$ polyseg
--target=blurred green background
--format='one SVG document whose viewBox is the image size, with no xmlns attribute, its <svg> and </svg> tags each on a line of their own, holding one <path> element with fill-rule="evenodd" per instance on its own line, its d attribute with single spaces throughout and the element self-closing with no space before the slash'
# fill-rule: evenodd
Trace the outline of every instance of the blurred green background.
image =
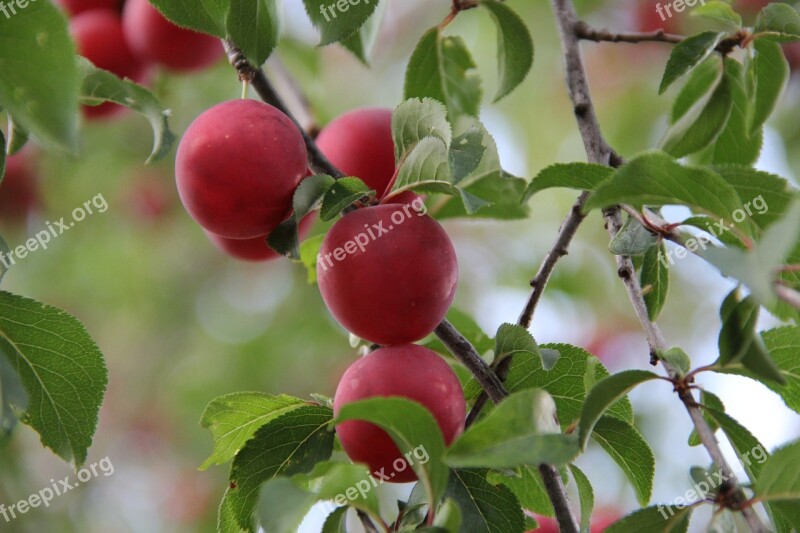
<svg viewBox="0 0 800 533">
<path fill-rule="evenodd" d="M 344 368 L 357 357 L 342 329 L 331 319 L 301 265 L 283 261 L 251 265 L 231 260 L 215 249 L 181 207 L 175 190 L 172 157 L 148 168 L 142 165 L 152 142 L 148 124 L 139 116 L 127 115 L 119 121 L 85 124 L 81 157 L 75 160 L 34 151 L 43 192 L 43 208 L 22 226 L 3 224 L 0 230 L 12 247 L 99 193 L 108 201 L 109 210 L 92 216 L 10 270 L 3 288 L 65 309 L 83 321 L 105 354 L 111 380 L 89 462 L 108 456 L 116 470 L 7 524 L 0 520 L 0 531 L 49 532 L 165 532 L 214 531 L 218 503 L 227 483 L 227 467 L 196 470 L 211 450 L 211 436 L 197 423 L 204 406 L 217 395 L 246 390 L 307 396 L 314 392 L 331 395 Z M 496 84 L 495 30 L 488 14 L 476 9 L 460 15 L 447 31 L 463 36 L 480 67 L 486 102 L 481 118 L 497 140 L 505 169 L 528 179 L 553 162 L 584 161 L 585 157 L 562 79 L 560 47 L 548 1 L 508 0 L 530 25 L 537 46 L 535 67 L 524 84 L 498 105 L 488 104 Z M 285 1 L 286 38 L 266 67 L 281 90 L 287 91 L 284 69 L 292 73 L 309 98 L 315 115 L 301 120 L 322 125 L 347 109 L 369 106 L 395 107 L 401 100 L 405 65 L 419 37 L 448 13 L 449 0 L 392 0 L 389 5 L 369 70 L 340 47 L 315 48 L 317 38 L 297 0 Z M 560 263 L 531 328 L 538 342 L 570 342 L 594 352 L 613 370 L 648 367 L 647 348 L 617 277 L 600 216 L 595 212 L 582 227 L 568 256 Z M 515 321 L 527 296 L 529 283 L 576 195 L 570 191 L 549 191 L 532 199 L 530 220 L 511 222 L 465 220 L 445 222 L 457 248 L 462 276 L 456 303 L 492 334 L 501 323 Z M 625 157 L 655 145 L 665 127 L 671 92 L 659 98 L 656 90 L 669 50 L 665 45 L 586 44 L 584 50 L 601 122 L 611 144 Z M 715 359 L 718 303 L 732 285 L 699 260 L 689 258 L 676 265 L 670 297 L 660 322 L 670 343 L 684 346 L 698 365 Z M 702 450 L 686 447 L 690 421 L 668 386 L 658 384 L 640 388 L 633 397 L 641 429 L 657 456 L 655 501 L 672 500 L 689 488 L 688 466 L 709 462 Z M 720 394 L 732 413 L 771 448 L 799 434 L 800 422 L 776 396 L 740 378 L 703 378 L 702 383 Z M 35 433 L 22 425 L 0 454 L 0 503 L 11 504 L 71 473 L 69 467 L 42 448 Z M 199 113 L 218 102 L 239 97 L 241 88 L 231 67 L 223 62 L 212 70 L 194 76 L 159 76 L 152 87 L 172 113 L 171 126 L 179 136 Z M 797 76 L 769 128 L 764 156 L 758 166 L 794 180 L 800 169 L 799 80 Z M 598 505 L 620 514 L 636 507 L 633 492 L 609 457 L 592 451 L 578 462 L 595 484 Z M 581 13 L 596 26 L 636 30 L 634 0 L 578 2 Z M 695 22 L 684 12 L 679 22 L 689 29 Z M 310 519 L 307 531 L 319 530 Z"/>
</svg>

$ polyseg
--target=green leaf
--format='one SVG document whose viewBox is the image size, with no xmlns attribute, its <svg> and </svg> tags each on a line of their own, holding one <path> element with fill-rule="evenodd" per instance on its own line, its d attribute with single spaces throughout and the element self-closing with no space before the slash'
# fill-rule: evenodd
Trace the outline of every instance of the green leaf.
<svg viewBox="0 0 800 533">
<path fill-rule="evenodd" d="M 764 464 L 759 478 L 755 486 L 755 493 L 762 500 L 780 503 L 772 503 L 773 507 L 778 510 L 789 519 L 791 523 L 796 524 L 800 523 L 800 507 L 797 503 L 800 499 L 800 479 L 796 466 L 800 461 L 800 441 L 795 441 L 775 451 Z"/>
<path fill-rule="evenodd" d="M 714 87 L 701 98 L 678 120 L 668 129 L 660 143 L 663 150 L 678 158 L 697 152 L 711 144 L 723 131 L 731 115 L 733 107 L 733 98 L 729 78 L 723 75 Z"/>
<path fill-rule="evenodd" d="M 569 164 L 554 164 L 541 171 L 529 184 L 522 198 L 522 203 L 527 203 L 532 196 L 542 190 L 555 187 L 563 187 L 581 190 L 592 191 L 611 178 L 614 171 L 611 167 L 589 163 L 571 163 Z"/>
<path fill-rule="evenodd" d="M 632 424 L 609 416 L 603 416 L 598 421 L 592 433 L 592 437 L 620 467 L 627 478 L 632 484 L 635 490 L 639 504 L 644 506 L 648 503 L 652 495 L 653 483 L 655 472 L 655 458 L 647 442 Z"/>
<path fill-rule="evenodd" d="M 5 151 L 9 156 L 17 153 L 26 145 L 29 138 L 28 132 L 26 131 L 14 121 L 12 117 L 9 117 L 9 130 L 7 144 Z M 0 177 L 2 176 L 2 172 L 0 172 Z"/>
<path fill-rule="evenodd" d="M 609 250 L 613 255 L 632 256 L 643 254 L 652 248 L 658 241 L 658 237 L 651 232 L 635 219 L 629 216 L 625 221 L 621 229 L 611 241 L 609 245 Z"/>
<path fill-rule="evenodd" d="M 717 426 L 721 428 L 730 442 L 751 482 L 758 480 L 764 463 L 769 456 L 766 449 L 750 431 L 724 412 L 724 408 L 708 407 L 703 411 Z"/>
<path fill-rule="evenodd" d="M 227 37 L 225 23 L 231 0 L 149 0 L 165 17 L 180 26 L 223 38 Z"/>
<path fill-rule="evenodd" d="M 527 329 L 519 325 L 504 323 L 499 328 L 496 335 L 495 356 L 494 362 L 497 362 L 507 357 L 518 355 L 525 357 L 535 357 L 541 359 L 542 356 L 535 340 Z"/>
<path fill-rule="evenodd" d="M 594 492 L 590 480 L 576 465 L 568 465 L 576 484 L 580 500 L 580 505 L 581 519 L 580 528 L 581 532 L 586 533 L 590 531 L 590 525 L 591 517 L 594 506 Z"/>
<path fill-rule="evenodd" d="M 276 396 L 255 392 L 239 392 L 219 397 L 210 402 L 203 412 L 200 423 L 202 427 L 210 430 L 214 439 L 214 453 L 201 465 L 200 470 L 205 470 L 211 466 L 225 463 L 233 459 L 236 454 L 255 433 L 261 427 L 272 420 L 307 403 L 299 399 L 284 395 Z"/>
<path fill-rule="evenodd" d="M 487 147 L 484 143 L 486 132 L 482 124 L 478 123 L 465 132 L 454 138 L 451 144 L 449 154 L 449 161 L 452 173 L 453 184 L 459 184 L 474 173 L 480 165 L 487 151 Z"/>
<path fill-rule="evenodd" d="M 740 199 L 740 205 L 753 224 L 755 231 L 754 235 L 758 238 L 767 227 L 781 219 L 785 214 L 793 199 L 797 197 L 797 190 L 791 187 L 787 180 L 778 176 L 746 166 L 736 165 L 714 166 L 715 171 L 736 190 Z"/>
<path fill-rule="evenodd" d="M 795 326 L 778 328 L 767 331 L 761 335 L 770 357 L 780 370 L 785 385 L 777 381 L 762 379 L 752 371 L 744 367 L 741 363 L 724 368 L 721 372 L 741 375 L 759 381 L 781 397 L 788 407 L 800 414 L 800 360 L 797 356 L 800 346 L 800 328 Z"/>
<path fill-rule="evenodd" d="M 338 180 L 328 189 L 323 198 L 320 213 L 321 220 L 328 221 L 335 218 L 347 207 L 354 202 L 365 197 L 373 197 L 376 193 L 362 181 L 358 178 L 352 177 L 346 177 Z"/>
<path fill-rule="evenodd" d="M 435 137 L 442 140 L 446 147 L 449 147 L 452 137 L 452 130 L 447 118 L 447 111 L 445 106 L 436 100 L 429 98 L 419 99 L 415 98 L 404 101 L 396 108 L 392 117 L 392 132 L 395 149 L 395 158 L 398 163 L 402 162 L 425 137 Z"/>
<path fill-rule="evenodd" d="M 109 101 L 129 108 L 143 115 L 149 121 L 154 133 L 154 146 L 146 163 L 152 163 L 166 156 L 169 152 L 176 138 L 169 128 L 168 121 L 171 112 L 163 108 L 157 98 L 147 89 L 127 79 L 121 79 L 112 73 L 95 67 L 87 61 L 82 61 L 82 68 L 84 75 L 80 98 L 81 103 L 88 105 L 98 105 L 104 102 Z"/>
<path fill-rule="evenodd" d="M 690 72 L 688 79 L 676 98 L 671 111 L 669 123 L 673 124 L 679 120 L 699 100 L 710 91 L 720 78 L 721 72 L 720 66 L 722 61 L 715 56 L 712 56 L 701 63 Z"/>
<path fill-rule="evenodd" d="M 369 66 L 370 58 L 372 54 L 386 10 L 387 2 L 381 2 L 373 14 L 367 20 L 355 34 L 339 42 L 339 43 L 356 56 L 365 66 Z"/>
<path fill-rule="evenodd" d="M 597 423 L 609 407 L 624 396 L 635 387 L 645 382 L 658 379 L 658 375 L 648 371 L 638 370 L 628 370 L 601 379 L 589 392 L 583 405 L 578 428 L 580 445 L 585 448 L 588 439 Z"/>
<path fill-rule="evenodd" d="M 419 404 L 403 398 L 376 398 L 355 402 L 342 407 L 335 422 L 339 424 L 348 420 L 361 420 L 375 424 L 386 431 L 404 454 L 422 446 L 428 453 L 430 460 L 426 463 L 417 462 L 411 465 L 428 494 L 428 502 L 432 507 L 443 494 L 447 481 L 447 468 L 441 460 L 445 449 L 444 441 L 438 425 L 430 412 Z"/>
<path fill-rule="evenodd" d="M 300 254 L 298 230 L 299 222 L 322 202 L 326 194 L 336 181 L 333 177 L 325 174 L 318 174 L 306 178 L 302 180 L 295 191 L 293 198 L 293 215 L 282 223 L 268 236 L 267 243 L 277 253 L 295 260 L 301 260 Z"/>
<path fill-rule="evenodd" d="M 393 196 L 407 190 L 417 190 L 431 192 L 439 192 L 448 193 L 457 192 L 452 183 L 452 175 L 450 171 L 448 147 L 440 138 L 431 136 L 422 139 L 402 162 L 397 174 L 397 177 L 391 192 Z"/>
<path fill-rule="evenodd" d="M 721 27 L 729 31 L 738 31 L 742 26 L 743 22 L 741 16 L 733 10 L 733 8 L 726 2 L 718 0 L 712 0 L 704 5 L 696 6 L 691 12 L 691 16 L 702 18 L 719 23 Z"/>
<path fill-rule="evenodd" d="M 459 532 L 461 528 L 462 522 L 461 512 L 459 506 L 453 499 L 447 498 L 440 506 L 435 517 L 434 526 L 442 528 L 445 532 Z"/>
<path fill-rule="evenodd" d="M 537 389 L 528 389 L 511 395 L 470 428 L 452 444 L 444 460 L 452 467 L 478 467 L 511 468 L 523 465 L 537 465 L 543 463 L 561 465 L 572 461 L 578 454 L 578 445 L 574 436 L 561 434 L 556 418 L 556 405 L 548 393 Z"/>
<path fill-rule="evenodd" d="M 494 347 L 494 339 L 487 335 L 471 316 L 455 307 L 451 307 L 446 316 L 447 320 L 475 347 L 479 354 L 483 355 Z M 422 345 L 430 349 L 446 356 L 450 356 L 452 354 L 437 337 L 433 336 Z"/>
<path fill-rule="evenodd" d="M 800 40 L 800 13 L 790 5 L 782 3 L 769 3 L 759 14 L 756 22 L 755 31 L 756 34 L 764 33 L 766 38 L 772 39 L 781 42 L 787 42 Z"/>
<path fill-rule="evenodd" d="M 219 524 L 235 524 L 236 528 L 246 531 L 255 531 L 253 514 L 258 501 L 260 487 L 267 481 L 279 475 L 287 476 L 310 471 L 318 462 L 327 460 L 332 455 L 334 435 L 328 428 L 332 418 L 331 408 L 309 405 L 298 407 L 273 419 L 258 429 L 254 435 L 235 456 L 230 475 L 231 488 L 226 490 L 220 509 Z"/>
<path fill-rule="evenodd" d="M 687 353 L 679 347 L 672 347 L 665 351 L 658 354 L 659 359 L 666 363 L 677 372 L 680 377 L 684 377 L 691 371 L 691 361 Z"/>
<path fill-rule="evenodd" d="M 475 62 L 461 37 L 444 36 L 442 28 L 436 26 L 424 34 L 411 57 L 406 72 L 404 91 L 404 99 L 430 97 L 442 103 L 447 107 L 451 122 L 463 115 L 477 117 L 479 113 L 481 94 L 481 80 L 477 73 Z"/>
<path fill-rule="evenodd" d="M 625 203 L 636 206 L 649 205 L 655 206 L 672 205 L 685 205 L 696 211 L 728 220 L 732 213 L 740 207 L 740 200 L 735 190 L 716 173 L 706 168 L 681 165 L 671 157 L 663 152 L 650 151 L 633 158 L 615 172 L 612 178 L 599 187 L 588 201 L 584 211 Z M 750 223 L 746 219 L 735 226 L 748 235 L 751 231 Z"/>
<path fill-rule="evenodd" d="M 75 57 L 75 47 L 69 36 L 67 22 L 62 12 L 49 1 L 31 2 L 13 17 L 0 16 L 0 107 L 5 109 L 22 129 L 29 132 L 48 145 L 73 153 L 77 152 L 78 106 L 80 76 Z"/>
<path fill-rule="evenodd" d="M 321 46 L 344 40 L 355 34 L 366 22 L 376 9 L 380 0 L 366 1 L 357 3 L 340 1 L 334 2 L 330 0 L 303 0 L 307 13 L 313 24 L 321 33 Z"/>
<path fill-rule="evenodd" d="M 279 39 L 280 29 L 280 21 L 276 0 L 229 0 L 230 6 L 225 22 L 226 29 L 229 37 L 244 54 L 252 64 L 258 66 L 264 63 L 276 47 Z"/>
<path fill-rule="evenodd" d="M 763 304 L 768 305 L 776 299 L 772 287 L 777 277 L 776 270 L 791 257 L 800 236 L 800 199 L 792 205 L 783 219 L 769 227 L 750 251 L 746 252 L 735 248 L 710 248 L 700 253 L 702 257 L 719 268 L 723 275 L 735 278 L 749 287 L 754 298 Z"/>
<path fill-rule="evenodd" d="M 307 280 L 308 284 L 315 284 L 317 280 L 316 268 L 318 255 L 326 234 L 319 234 L 306 239 L 299 245 L 299 252 L 300 260 L 307 271 Z"/>
<path fill-rule="evenodd" d="M 729 58 L 725 60 L 724 76 L 728 79 L 733 99 L 733 108 L 729 119 L 725 128 L 711 145 L 697 155 L 697 161 L 706 164 L 731 164 L 752 165 L 758 160 L 763 144 L 763 131 L 759 130 L 751 135 L 749 126 L 753 103 L 748 95 L 744 80 L 743 66 L 737 61 Z"/>
<path fill-rule="evenodd" d="M 346 526 L 346 522 L 348 507 L 340 507 L 328 516 L 323 526 L 321 533 L 347 533 Z"/>
<path fill-rule="evenodd" d="M 548 392 L 555 400 L 558 418 L 562 426 L 567 426 L 579 417 L 586 397 L 584 379 L 589 361 L 597 358 L 580 348 L 565 344 L 549 344 L 540 346 L 540 349 L 552 349 L 561 353 L 555 365 L 549 370 L 545 369 L 541 358 L 527 357 L 514 358 L 505 384 L 508 391 L 512 393 L 528 389 L 542 389 Z M 626 397 L 611 407 L 609 414 L 627 421 L 633 421 L 633 409 Z M 475 398 L 480 392 L 480 387 L 472 381 L 466 388 L 467 398 Z M 608 372 L 599 361 L 595 369 L 598 377 L 608 376 Z"/>
<path fill-rule="evenodd" d="M 525 78 L 533 65 L 534 57 L 534 43 L 526 24 L 516 12 L 506 5 L 495 0 L 481 0 L 481 5 L 488 9 L 497 27 L 498 37 L 498 64 L 500 83 L 493 102 L 497 102 L 512 92 Z"/>
<path fill-rule="evenodd" d="M 0 292 L 0 348 L 19 377 L 28 395 L 28 404 L 24 413 L 20 420 L 39 432 L 43 444 L 65 460 L 73 462 L 77 466 L 83 465 L 97 425 L 99 411 L 108 381 L 108 377 L 102 354 L 81 323 L 75 318 L 59 309 L 6 292 Z"/>
<path fill-rule="evenodd" d="M 768 40 L 758 39 L 753 42 L 755 57 L 748 67 L 752 71 L 752 75 L 755 82 L 755 89 L 753 114 L 750 121 L 749 131 L 751 135 L 756 134 L 766 122 L 776 108 L 789 80 L 790 71 L 788 62 L 780 45 Z"/>
<path fill-rule="evenodd" d="M 664 243 L 660 242 L 657 246 L 653 246 L 645 252 L 641 269 L 640 280 L 642 288 L 644 292 L 644 299 L 648 312 L 648 316 L 651 321 L 656 321 L 666 301 L 669 290 L 669 267 L 666 258 L 666 251 Z"/>
<path fill-rule="evenodd" d="M 525 527 L 524 516 L 521 506 L 512 492 L 503 485 L 492 485 L 486 480 L 487 471 L 480 469 L 457 469 L 451 471 L 445 492 L 445 496 L 455 501 L 461 510 L 462 522 L 468 529 L 469 533 L 522 533 Z"/>
<path fill-rule="evenodd" d="M 537 467 L 525 465 L 511 470 L 507 469 L 490 472 L 487 479 L 491 483 L 495 485 L 501 484 L 506 486 L 514 493 L 522 507 L 538 515 L 553 517 L 554 511 L 542 478 Z"/>
<path fill-rule="evenodd" d="M 712 32 L 708 31 L 689 37 L 674 47 L 669 58 L 659 89 L 659 94 L 663 94 L 672 83 L 684 75 L 707 58 L 714 50 L 725 35 L 724 33 Z"/>
<path fill-rule="evenodd" d="M 264 484 L 260 492 L 260 497 L 257 512 L 259 522 L 264 531 L 272 533 L 296 533 L 312 506 L 316 503 L 317 499 L 314 495 L 302 490 L 288 478 L 281 477 L 273 479 Z"/>
<path fill-rule="evenodd" d="M 606 529 L 604 533 L 628 533 L 632 532 L 641 533 L 687 533 L 693 506 L 681 507 L 673 505 L 659 505 L 638 510 L 622 519 Z"/>
</svg>

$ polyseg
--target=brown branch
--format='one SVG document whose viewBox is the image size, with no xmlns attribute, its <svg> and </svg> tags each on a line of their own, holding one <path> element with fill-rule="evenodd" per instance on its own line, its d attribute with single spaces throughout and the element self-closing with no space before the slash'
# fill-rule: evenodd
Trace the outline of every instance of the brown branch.
<svg viewBox="0 0 800 533">
<path fill-rule="evenodd" d="M 359 509 L 357 511 L 357 515 L 361 523 L 365 533 L 379 533 L 377 528 L 367 513 Z"/>
<path fill-rule="evenodd" d="M 616 166 L 621 162 L 605 140 L 594 110 L 589 90 L 588 80 L 582 62 L 579 39 L 576 29 L 580 28 L 572 0 L 551 0 L 560 29 L 563 50 L 566 62 L 566 78 L 576 117 L 589 161 Z M 746 497 L 725 458 L 713 431 L 705 420 L 691 391 L 687 389 L 681 389 L 679 396 L 691 418 L 700 439 L 721 474 L 731 482 L 731 502 L 742 504 L 746 501 Z M 616 256 L 618 273 L 625 287 L 637 318 L 645 331 L 652 359 L 668 348 L 659 327 L 650 320 L 633 263 L 629 257 Z M 623 225 L 619 207 L 603 211 L 607 229 L 612 240 Z M 768 531 L 751 507 L 743 507 L 741 512 L 752 531 L 759 533 Z M 678 373 L 666 363 L 661 362 L 672 379 L 678 378 Z"/>
</svg>

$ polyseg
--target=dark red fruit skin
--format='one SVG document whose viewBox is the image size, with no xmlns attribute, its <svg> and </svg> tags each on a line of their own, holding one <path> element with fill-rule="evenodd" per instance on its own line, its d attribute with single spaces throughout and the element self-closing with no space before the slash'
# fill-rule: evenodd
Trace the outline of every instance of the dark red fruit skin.
<svg viewBox="0 0 800 533">
<path fill-rule="evenodd" d="M 432 413 L 442 431 L 445 443 L 449 445 L 464 429 L 466 410 L 464 395 L 457 377 L 445 361 L 429 349 L 416 345 L 407 344 L 381 348 L 360 359 L 348 368 L 341 379 L 336 392 L 333 405 L 335 417 L 343 406 L 360 400 L 377 397 L 400 397 L 412 400 L 422 405 Z M 352 461 L 367 464 L 373 474 L 384 469 L 383 474 L 390 477 L 392 482 L 400 483 L 416 481 L 417 477 L 409 465 L 402 472 L 394 470 L 393 461 L 404 456 L 386 432 L 371 423 L 354 420 L 339 424 L 336 429 L 341 445 Z"/>
<path fill-rule="evenodd" d="M 128 45 L 135 54 L 146 61 L 164 66 L 174 71 L 181 72 L 197 71 L 211 66 L 225 54 L 220 40 L 214 37 L 177 26 L 164 17 L 161 13 L 146 0 L 127 0 L 123 13 L 123 28 Z"/>
<path fill-rule="evenodd" d="M 358 177 L 378 193 L 378 198 L 382 197 L 395 171 L 395 153 L 391 127 L 392 113 L 391 109 L 375 108 L 364 108 L 348 112 L 331 121 L 320 133 L 316 140 L 318 146 L 334 165 L 348 175 Z"/>
<path fill-rule="evenodd" d="M 176 179 L 180 197 L 189 214 L 206 230 L 222 237 L 242 239 L 253 238 L 268 234 L 289 215 L 294 191 L 307 172 L 307 154 L 302 136 L 292 121 L 276 108 L 253 100 L 241 99 L 221 103 L 204 112 L 189 126 L 178 147 L 176 159 Z"/>
<path fill-rule="evenodd" d="M 255 262 L 263 262 L 273 260 L 281 257 L 266 244 L 267 235 L 262 236 L 250 239 L 231 239 L 222 237 L 206 232 L 207 237 L 217 248 L 231 257 L 244 261 Z M 300 240 L 305 238 L 313 225 L 314 219 L 313 215 L 309 215 L 302 219 L 298 227 L 298 236 Z"/>
<path fill-rule="evenodd" d="M 432 332 L 444 317 L 454 298 L 458 277 L 457 259 L 452 243 L 444 229 L 433 219 L 415 211 L 408 205 L 389 204 L 359 209 L 346 215 L 333 226 L 324 239 L 317 261 L 318 284 L 327 307 L 340 324 L 360 338 L 382 345 L 394 345 L 417 341 Z M 364 241 L 360 234 L 370 239 L 363 252 L 359 248 L 338 262 L 333 254 L 336 249 L 357 238 Z M 402 224 L 393 223 L 392 216 L 399 220 L 403 218 Z M 376 238 L 369 238 L 366 224 Z M 380 234 L 375 225 L 382 227 L 387 232 Z"/>
<path fill-rule="evenodd" d="M 70 31 L 76 43 L 78 52 L 100 68 L 111 72 L 122 78 L 129 78 L 138 83 L 144 83 L 149 76 L 149 67 L 135 57 L 128 47 L 123 36 L 121 19 L 118 13 L 110 9 L 98 9 L 84 12 L 72 18 L 70 25 Z M 125 107 L 110 103 L 105 103 L 98 106 L 83 106 L 84 115 L 88 118 L 110 117 L 125 111 Z"/>
<path fill-rule="evenodd" d="M 104 9 L 119 10 L 122 2 L 119 0 L 55 0 L 71 17 L 87 11 L 98 9 Z"/>
<path fill-rule="evenodd" d="M 40 200 L 40 196 L 36 174 L 31 163 L 24 151 L 7 158 L 5 173 L 0 184 L 0 219 L 16 224 L 24 221 L 32 211 L 38 207 Z"/>
</svg>

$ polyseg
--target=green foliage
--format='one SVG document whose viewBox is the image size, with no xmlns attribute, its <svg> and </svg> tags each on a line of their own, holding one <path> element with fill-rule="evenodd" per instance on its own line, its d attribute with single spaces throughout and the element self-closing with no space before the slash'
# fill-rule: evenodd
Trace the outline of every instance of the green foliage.
<svg viewBox="0 0 800 533">
<path fill-rule="evenodd" d="M 504 469 L 490 472 L 487 478 L 489 482 L 495 485 L 501 484 L 509 488 L 514 494 L 523 508 L 539 515 L 553 517 L 554 511 L 547 492 L 537 466 L 526 465 L 513 469 Z M 582 506 L 585 500 L 581 499 Z"/>
<path fill-rule="evenodd" d="M 322 204 L 326 195 L 336 182 L 334 178 L 326 174 L 318 174 L 306 178 L 300 183 L 295 191 L 293 199 L 293 212 L 291 216 L 277 227 L 268 237 L 267 241 L 270 248 L 280 254 L 296 260 L 301 260 L 299 243 L 298 228 L 300 221 L 313 210 Z"/>
<path fill-rule="evenodd" d="M 579 453 L 578 445 L 574 436 L 561 434 L 556 417 L 556 405 L 548 393 L 537 389 L 528 389 L 511 395 L 470 428 L 452 444 L 445 457 L 447 464 L 456 467 L 477 467 L 510 468 L 525 465 L 537 465 L 543 463 L 560 465 L 570 463 Z"/>
<path fill-rule="evenodd" d="M 800 14 L 788 4 L 780 3 L 769 3 L 759 14 L 754 31 L 762 38 L 773 40 L 780 42 L 788 42 L 800 40 Z"/>
<path fill-rule="evenodd" d="M 677 45 L 673 49 L 665 70 L 660 86 L 659 93 L 665 92 L 672 83 L 684 75 L 708 57 L 714 50 L 725 35 L 724 33 L 710 32 L 704 32 L 688 38 Z"/>
<path fill-rule="evenodd" d="M 178 25 L 222 38 L 226 36 L 225 22 L 230 6 L 230 0 L 149 0 L 165 17 Z"/>
<path fill-rule="evenodd" d="M 604 531 L 608 533 L 626 533 L 634 531 L 638 533 L 687 533 L 693 507 L 680 507 L 672 505 L 662 505 L 649 507 L 636 511 L 615 523 L 609 528 Z"/>
<path fill-rule="evenodd" d="M 741 28 L 743 22 L 741 16 L 733 10 L 730 4 L 720 0 L 712 0 L 703 5 L 696 6 L 691 12 L 691 16 L 701 18 L 715 22 L 728 31 L 736 31 Z"/>
<path fill-rule="evenodd" d="M 645 302 L 648 312 L 648 316 L 651 321 L 657 320 L 665 303 L 669 290 L 670 277 L 665 245 L 662 241 L 657 245 L 649 247 L 644 255 L 640 276 L 640 283 L 643 289 Z"/>
<path fill-rule="evenodd" d="M 271 420 L 260 427 L 238 452 L 234 459 L 230 474 L 230 486 L 226 491 L 219 509 L 219 531 L 225 533 L 236 531 L 256 531 L 253 515 L 258 502 L 260 488 L 266 482 L 278 476 L 288 476 L 311 471 L 316 464 L 329 458 L 333 449 L 334 434 L 327 429 L 332 419 L 331 408 L 312 405 L 307 405 L 295 408 Z"/>
<path fill-rule="evenodd" d="M 659 359 L 663 361 L 673 368 L 680 377 L 685 377 L 691 369 L 691 361 L 688 355 L 680 348 L 674 347 L 658 354 Z"/>
<path fill-rule="evenodd" d="M 278 44 L 280 32 L 280 20 L 278 14 L 278 6 L 276 0 L 229 0 L 230 5 L 225 22 L 226 30 L 229 37 L 253 64 L 260 65 L 265 62 Z"/>
<path fill-rule="evenodd" d="M 326 221 L 332 220 L 336 217 L 348 206 L 356 201 L 366 197 L 371 197 L 375 195 L 375 191 L 371 189 L 362 181 L 358 178 L 350 177 L 346 177 L 338 180 L 328 189 L 323 198 L 320 213 L 321 220 Z"/>
<path fill-rule="evenodd" d="M 78 98 L 80 86 L 80 73 L 75 58 L 75 47 L 68 34 L 67 22 L 64 16 L 51 2 L 39 1 L 30 3 L 24 10 L 13 17 L 0 16 L 0 63 L 3 72 L 0 78 L 0 107 L 10 113 L 15 123 L 47 145 L 72 153 L 77 152 L 78 111 Z"/>
<path fill-rule="evenodd" d="M 430 97 L 442 103 L 447 107 L 449 119 L 453 121 L 463 115 L 477 117 L 479 113 L 481 94 L 481 81 L 476 71 L 476 66 L 468 49 L 460 37 L 444 36 L 442 28 L 434 27 L 424 34 L 411 57 L 407 70 L 404 91 L 404 99 Z"/>
<path fill-rule="evenodd" d="M 609 244 L 609 250 L 613 255 L 631 256 L 640 255 L 650 250 L 658 241 L 658 237 L 652 233 L 634 218 L 629 216 L 624 222 L 622 227 Z"/>
<path fill-rule="evenodd" d="M 493 485 L 487 481 L 487 470 L 481 469 L 451 469 L 445 492 L 445 497 L 452 499 L 460 508 L 463 525 L 468 525 L 470 532 L 479 533 L 522 533 L 524 529 L 524 516 L 519 502 L 512 492 L 503 484 Z"/>
<path fill-rule="evenodd" d="M 308 15 L 314 25 L 321 32 L 321 46 L 344 40 L 353 36 L 366 22 L 376 9 L 379 1 L 352 3 L 333 3 L 328 0 L 303 0 Z M 338 6 L 344 6 L 343 10 Z"/>
<path fill-rule="evenodd" d="M 800 508 L 797 504 L 800 499 L 800 479 L 795 468 L 787 467 L 789 465 L 796 465 L 800 459 L 800 441 L 795 441 L 775 451 L 772 455 L 764 464 L 755 487 L 755 492 L 760 499 L 772 502 L 775 509 L 777 509 L 794 524 L 800 523 Z"/>
<path fill-rule="evenodd" d="M 220 397 L 210 402 L 203 413 L 200 424 L 210 430 L 214 439 L 214 451 L 199 469 L 204 470 L 211 466 L 223 464 L 233 459 L 236 454 L 253 436 L 259 428 L 272 420 L 305 404 L 302 400 L 284 395 L 276 396 L 255 392 L 241 392 Z"/>
<path fill-rule="evenodd" d="M 528 330 L 521 326 L 507 323 L 501 325 L 496 334 L 495 357 L 495 364 L 505 358 L 518 355 L 528 358 L 532 357 L 541 359 L 542 356 L 535 340 Z"/>
<path fill-rule="evenodd" d="M 527 27 L 519 15 L 506 5 L 495 0 L 481 0 L 481 5 L 490 11 L 492 17 L 496 24 L 498 33 L 498 63 L 500 83 L 494 101 L 498 101 L 513 91 L 525 78 L 533 65 L 534 57 L 534 45 L 533 40 Z"/>
<path fill-rule="evenodd" d="M 80 95 L 80 103 L 87 105 L 99 105 L 105 102 L 112 102 L 129 108 L 143 115 L 150 123 L 154 133 L 154 147 L 146 163 L 151 163 L 163 158 L 168 154 L 175 140 L 174 134 L 170 131 L 168 123 L 169 111 L 164 109 L 156 97 L 147 89 L 127 79 L 123 80 L 110 72 L 96 68 L 87 61 L 81 61 L 82 72 L 84 76 Z"/>
<path fill-rule="evenodd" d="M 349 420 L 361 420 L 373 423 L 387 432 L 404 455 L 420 446 L 424 447 L 430 458 L 426 463 L 416 462 L 412 466 L 428 496 L 428 503 L 432 506 L 440 499 L 447 483 L 447 468 L 442 461 L 445 446 L 442 434 L 435 420 L 430 412 L 419 404 L 403 398 L 375 398 L 356 402 L 343 406 L 335 422 L 337 424 Z"/>
<path fill-rule="evenodd" d="M 595 425 L 592 433 L 592 437 L 620 467 L 635 489 L 637 499 L 641 505 L 646 505 L 651 498 L 655 471 L 655 459 L 652 451 L 646 441 L 631 423 L 619 419 L 612 416 L 602 416 Z"/>
<path fill-rule="evenodd" d="M 609 167 L 590 163 L 572 163 L 568 164 L 556 164 L 542 170 L 529 184 L 522 199 L 524 204 L 535 194 L 546 189 L 556 187 L 563 187 L 581 190 L 593 191 L 610 178 L 614 171 Z"/>
<path fill-rule="evenodd" d="M 788 82 L 790 73 L 788 63 L 781 48 L 777 43 L 764 39 L 758 39 L 753 44 L 755 56 L 748 66 L 748 76 L 754 80 L 755 92 L 749 96 L 753 101 L 753 112 L 750 124 L 749 132 L 752 136 L 761 128 L 776 108 Z"/>
<path fill-rule="evenodd" d="M 77 466 L 83 465 L 97 425 L 99 411 L 108 381 L 108 377 L 102 354 L 79 321 L 62 310 L 3 291 L 0 295 L 0 349 L 17 375 L 27 394 L 27 405 L 16 405 L 22 396 L 16 391 L 8 400 L 14 408 L 25 412 L 19 420 L 39 432 L 42 444 L 67 461 L 73 462 Z"/>
<path fill-rule="evenodd" d="M 594 492 L 590 480 L 577 466 L 570 464 L 569 469 L 576 484 L 580 500 L 580 530 L 584 532 L 590 530 L 590 525 L 591 517 L 594 505 Z"/>
</svg>

